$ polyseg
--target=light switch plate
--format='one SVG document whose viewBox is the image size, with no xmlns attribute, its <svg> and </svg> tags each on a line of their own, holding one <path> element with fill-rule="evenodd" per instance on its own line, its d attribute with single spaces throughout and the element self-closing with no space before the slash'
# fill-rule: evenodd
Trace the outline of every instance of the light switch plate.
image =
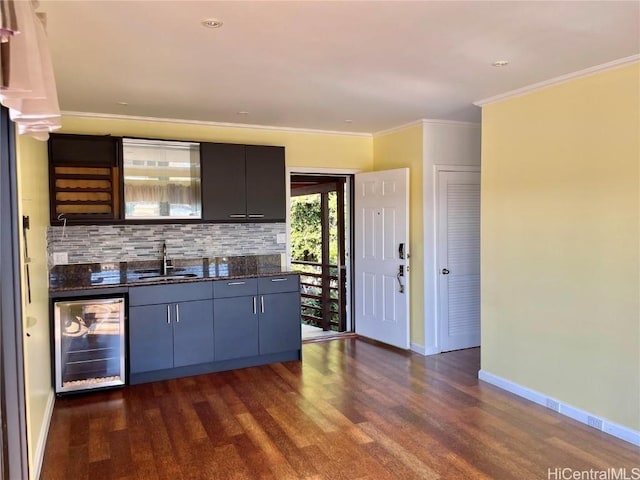
<svg viewBox="0 0 640 480">
<path fill-rule="evenodd" d="M 54 252 L 52 256 L 53 264 L 55 265 L 68 264 L 68 252 Z"/>
<path fill-rule="evenodd" d="M 279 244 L 283 244 L 286 243 L 286 234 L 277 234 L 276 242 Z"/>
</svg>

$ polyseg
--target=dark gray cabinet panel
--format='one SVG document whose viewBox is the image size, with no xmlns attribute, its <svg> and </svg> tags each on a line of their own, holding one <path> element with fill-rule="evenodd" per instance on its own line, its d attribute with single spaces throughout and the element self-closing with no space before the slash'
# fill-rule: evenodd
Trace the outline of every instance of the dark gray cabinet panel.
<svg viewBox="0 0 640 480">
<path fill-rule="evenodd" d="M 242 296 L 255 295 L 257 294 L 257 279 L 253 278 L 249 278 L 245 279 L 229 280 L 213 281 L 213 292 L 214 298 L 221 298 Z"/>
<path fill-rule="evenodd" d="M 212 282 L 196 282 L 192 283 L 131 287 L 129 291 L 129 342 L 130 372 L 134 374 L 212 362 L 214 359 Z"/>
<path fill-rule="evenodd" d="M 285 165 L 284 147 L 266 146 L 253 146 L 213 143 L 201 143 L 201 161 L 203 204 L 203 219 L 211 221 L 285 221 L 286 212 Z"/>
<path fill-rule="evenodd" d="M 215 360 L 226 360 L 238 358 L 255 356 L 259 354 L 258 322 L 257 307 L 257 295 L 225 298 L 214 300 L 214 310 L 215 324 L 214 328 Z"/>
<path fill-rule="evenodd" d="M 284 275 L 282 276 L 258 278 L 258 289 L 261 294 L 265 294 L 285 292 L 300 292 L 299 279 L 299 275 Z"/>
<path fill-rule="evenodd" d="M 149 305 L 147 306 L 130 306 L 129 311 L 129 353 L 130 373 L 136 373 L 165 369 L 173 367 L 173 326 L 169 318 L 168 305 Z"/>
<path fill-rule="evenodd" d="M 203 220 L 221 220 L 244 219 L 246 214 L 245 145 L 213 143 L 201 143 L 201 152 L 202 198 L 203 202 L 202 216 Z"/>
<path fill-rule="evenodd" d="M 177 367 L 212 362 L 214 358 L 214 345 L 213 304 L 212 300 L 202 300 L 198 301 L 182 302 L 173 305 L 175 314 L 173 324 L 173 367 Z"/>
<path fill-rule="evenodd" d="M 260 302 L 259 337 L 261 354 L 268 354 L 293 350 L 301 349 L 300 292 L 289 292 L 276 294 L 260 295 Z"/>
<path fill-rule="evenodd" d="M 90 135 L 56 134 L 54 133 L 50 135 L 48 145 L 51 162 L 55 165 L 116 166 L 119 155 L 119 137 Z"/>
<path fill-rule="evenodd" d="M 214 281 L 215 355 L 217 360 L 240 358 L 253 355 L 264 355 L 301 349 L 299 275 L 284 275 L 283 276 L 246 279 L 241 280 L 242 284 L 231 281 Z"/>
<path fill-rule="evenodd" d="M 286 209 L 285 164 L 284 147 L 256 146 L 248 145 L 245 150 L 246 170 L 247 215 L 248 219 L 277 220 L 285 221 Z"/>
</svg>

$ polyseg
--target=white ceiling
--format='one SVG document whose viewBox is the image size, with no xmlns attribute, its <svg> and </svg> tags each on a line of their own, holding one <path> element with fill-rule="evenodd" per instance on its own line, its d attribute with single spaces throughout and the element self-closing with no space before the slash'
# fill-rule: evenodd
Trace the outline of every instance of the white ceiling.
<svg viewBox="0 0 640 480">
<path fill-rule="evenodd" d="M 47 27 L 62 111 L 70 111 L 355 132 L 376 132 L 423 118 L 479 122 L 480 110 L 472 102 L 549 79 L 640 53 L 640 1 L 410 1 L 127 1 L 105 0 L 83 1 L 41 0 L 39 11 L 47 12 Z M 224 22 L 222 29 L 206 29 L 199 22 L 212 16 Z M 495 60 L 510 60 L 509 66 L 501 68 L 490 66 Z"/>
</svg>

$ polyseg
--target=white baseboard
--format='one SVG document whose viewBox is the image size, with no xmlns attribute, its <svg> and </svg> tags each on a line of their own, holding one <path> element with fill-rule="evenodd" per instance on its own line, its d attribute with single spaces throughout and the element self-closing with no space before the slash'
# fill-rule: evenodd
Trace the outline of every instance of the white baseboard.
<svg viewBox="0 0 640 480">
<path fill-rule="evenodd" d="M 419 354 L 424 356 L 428 356 L 437 354 L 441 353 L 440 350 L 433 346 L 425 346 L 417 344 L 411 343 L 410 346 L 411 351 L 412 351 Z"/>
<path fill-rule="evenodd" d="M 33 455 L 35 471 L 31 478 L 34 479 L 39 479 L 40 477 L 45 451 L 47 438 L 55 402 L 55 394 L 51 389 L 45 409 L 43 423 L 35 450 Z"/>
<path fill-rule="evenodd" d="M 493 385 L 564 415 L 585 424 L 637 446 L 640 446 L 640 432 L 632 429 L 598 417 L 590 413 L 526 387 L 520 385 L 498 376 L 481 369 L 478 374 L 479 379 L 485 382 Z"/>
<path fill-rule="evenodd" d="M 442 351 L 438 348 L 435 346 L 427 346 L 425 347 L 424 348 L 424 355 L 427 356 L 434 355 L 442 353 Z"/>
</svg>

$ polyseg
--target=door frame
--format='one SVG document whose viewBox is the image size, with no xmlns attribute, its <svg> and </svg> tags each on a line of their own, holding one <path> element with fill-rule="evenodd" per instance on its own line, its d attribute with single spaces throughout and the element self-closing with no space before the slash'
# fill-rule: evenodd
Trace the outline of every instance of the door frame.
<svg viewBox="0 0 640 480">
<path fill-rule="evenodd" d="M 430 298 L 433 300 L 433 308 L 429 315 L 425 315 L 425 335 L 433 335 L 433 346 L 424 353 L 427 355 L 441 353 L 442 349 L 440 338 L 440 332 L 439 315 L 441 307 L 439 293 L 439 284 L 440 278 L 438 264 L 438 258 L 441 253 L 439 221 L 440 202 L 439 199 L 439 174 L 442 172 L 462 172 L 481 173 L 481 167 L 477 165 L 446 165 L 438 164 L 433 166 L 432 191 L 432 203 L 433 207 L 431 224 L 433 235 L 431 236 L 432 242 L 431 246 L 426 240 L 424 253 L 425 263 L 425 277 L 429 276 L 429 281 L 425 278 L 425 299 Z M 430 238 L 425 234 L 425 239 Z"/>
<path fill-rule="evenodd" d="M 349 203 L 347 212 L 345 212 L 348 219 L 345 232 L 346 246 L 346 263 L 348 266 L 346 276 L 346 302 L 347 306 L 346 311 L 346 332 L 354 332 L 355 330 L 353 297 L 354 299 L 353 271 L 354 267 L 353 260 L 353 254 L 355 246 L 354 242 L 353 225 L 353 180 L 349 184 L 348 199 Z M 292 267 L 291 260 L 291 243 L 290 238 L 291 220 L 290 216 L 291 204 L 291 175 L 300 175 L 337 176 L 352 176 L 363 171 L 360 169 L 347 169 L 320 167 L 306 167 L 286 166 L 286 207 L 287 211 L 286 220 L 286 265 L 290 271 Z"/>
</svg>

